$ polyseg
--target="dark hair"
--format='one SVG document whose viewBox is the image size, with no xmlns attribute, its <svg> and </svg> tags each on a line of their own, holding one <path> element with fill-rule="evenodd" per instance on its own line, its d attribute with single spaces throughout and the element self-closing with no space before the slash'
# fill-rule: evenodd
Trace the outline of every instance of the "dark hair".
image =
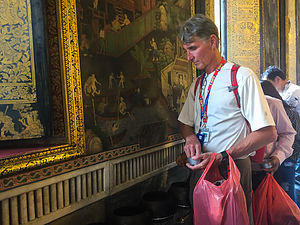
<svg viewBox="0 0 300 225">
<path fill-rule="evenodd" d="M 266 79 L 275 80 L 275 77 L 278 76 L 283 80 L 286 80 L 286 74 L 279 68 L 275 66 L 269 66 L 261 76 L 261 79 Z"/>
<path fill-rule="evenodd" d="M 217 39 L 217 47 L 219 46 L 219 42 L 218 29 L 214 22 L 204 15 L 202 14 L 196 14 L 190 18 L 186 21 L 184 23 L 180 28 L 179 36 L 180 40 L 184 43 L 189 43 L 193 42 L 195 37 L 197 37 L 204 40 L 208 40 L 212 34 L 216 35 Z"/>
<path fill-rule="evenodd" d="M 281 100 L 285 109 L 290 107 L 282 98 L 276 89 L 271 82 L 267 81 L 268 80 L 265 80 L 261 81 L 261 86 L 264 93 L 264 94 L 278 99 Z"/>
</svg>

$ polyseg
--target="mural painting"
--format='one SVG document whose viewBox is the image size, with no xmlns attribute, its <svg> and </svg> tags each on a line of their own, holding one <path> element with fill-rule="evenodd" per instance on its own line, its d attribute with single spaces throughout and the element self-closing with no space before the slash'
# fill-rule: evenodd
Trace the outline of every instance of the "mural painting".
<svg viewBox="0 0 300 225">
<path fill-rule="evenodd" d="M 183 0 L 151 0 L 147 1 L 141 0 L 90 0 L 88 1 L 77 1 L 77 11 L 80 61 L 81 67 L 84 110 L 85 129 L 99 137 L 103 145 L 103 149 L 107 150 L 134 144 L 138 144 L 142 147 L 152 146 L 166 141 L 169 135 L 178 133 L 177 118 L 187 95 L 189 85 L 192 81 L 192 66 L 186 59 L 186 55 L 178 38 L 178 30 L 180 23 L 190 17 L 190 2 Z"/>
</svg>

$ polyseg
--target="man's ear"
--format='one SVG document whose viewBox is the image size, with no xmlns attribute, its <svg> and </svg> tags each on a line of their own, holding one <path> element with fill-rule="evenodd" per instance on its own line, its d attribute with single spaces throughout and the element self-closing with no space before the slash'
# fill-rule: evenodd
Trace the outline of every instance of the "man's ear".
<svg viewBox="0 0 300 225">
<path fill-rule="evenodd" d="M 276 83 L 279 83 L 283 80 L 278 76 L 276 76 L 274 80 Z"/>
<path fill-rule="evenodd" d="M 217 43 L 217 36 L 215 34 L 211 34 L 209 39 L 210 45 L 215 47 L 218 48 Z"/>
</svg>

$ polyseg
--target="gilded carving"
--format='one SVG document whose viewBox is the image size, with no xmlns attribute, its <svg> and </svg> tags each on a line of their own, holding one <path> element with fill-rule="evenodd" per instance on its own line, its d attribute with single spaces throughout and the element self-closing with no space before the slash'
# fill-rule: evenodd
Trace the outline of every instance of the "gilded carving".
<svg viewBox="0 0 300 225">
<path fill-rule="evenodd" d="M 34 68 L 33 46 L 30 7 L 30 1 L 14 1 L 4 0 L 0 2 L 0 22 L 1 26 L 0 39 L 0 96 L 1 104 L 26 103 L 32 103 L 36 102 L 36 88 Z"/>
<path fill-rule="evenodd" d="M 24 170 L 29 168 L 43 165 L 72 158 L 83 153 L 85 146 L 83 114 L 82 103 L 82 99 L 81 78 L 80 73 L 78 40 L 76 12 L 75 5 L 75 0 L 62 0 L 57 2 L 58 12 L 59 18 L 58 22 L 59 26 L 60 46 L 60 52 L 61 66 L 63 71 L 64 97 L 64 101 L 66 115 L 65 124 L 64 124 L 67 129 L 67 135 L 68 143 L 64 145 L 50 147 L 40 148 L 35 152 L 22 155 L 13 156 L 9 158 L 4 158 L 0 159 L 0 176 L 6 175 L 15 172 Z M 35 121 L 27 130 L 35 129 L 40 126 L 35 120 L 36 116 L 33 112 L 30 118 L 24 111 L 23 116 L 23 122 L 26 126 L 27 121 Z M 6 117 L 4 118 L 11 124 L 10 118 Z"/>
<path fill-rule="evenodd" d="M 65 83 L 67 106 L 67 119 L 69 139 L 71 144 L 75 144 L 79 152 L 77 153 L 82 153 L 85 146 L 84 133 L 83 108 L 80 68 L 79 57 L 78 35 L 77 26 L 76 4 L 76 0 L 61 0 L 59 6 L 60 23 L 61 27 L 61 43 L 63 55 L 62 63 L 63 69 L 63 74 L 65 74 Z"/>
<path fill-rule="evenodd" d="M 229 0 L 227 3 L 227 32 L 228 30 L 227 37 L 228 38 L 227 55 L 229 60 L 250 68 L 254 71 L 256 75 L 260 75 L 260 35 L 259 26 L 260 22 L 259 1 L 257 0 L 250 0 L 238 1 Z"/>
<path fill-rule="evenodd" d="M 214 21 L 214 0 L 205 0 L 205 15 L 209 17 L 210 19 Z"/>
<path fill-rule="evenodd" d="M 11 110 L 12 111 L 18 112 L 19 116 L 18 117 L 18 121 L 14 121 L 14 118 L 6 114 L 7 110 L 4 112 L 0 111 L 0 124 L 2 127 L 0 133 L 0 140 L 19 139 L 39 137 L 43 134 L 44 129 L 38 117 L 38 111 L 32 109 L 32 106 L 29 104 L 14 104 Z M 15 127 L 19 124 L 19 129 Z M 7 105 L 6 109 L 9 107 Z"/>
<path fill-rule="evenodd" d="M 66 132 L 65 129 L 64 106 L 63 101 L 64 101 L 63 94 L 63 85 L 61 71 L 59 50 L 59 37 L 57 16 L 57 12 L 56 5 L 57 5 L 56 0 L 45 0 L 46 7 L 47 23 L 47 36 L 49 48 L 48 50 L 49 54 L 49 71 L 51 71 L 49 75 L 50 85 L 51 89 L 52 103 L 52 115 L 53 121 L 52 125 L 53 135 L 57 137 L 64 137 Z"/>
<path fill-rule="evenodd" d="M 296 18 L 295 5 L 295 0 L 290 0 L 288 4 L 286 3 L 287 10 L 286 23 L 286 38 L 287 42 L 286 57 L 286 71 L 289 78 L 293 83 L 296 83 L 296 55 L 296 21 L 295 16 Z"/>
<path fill-rule="evenodd" d="M 36 90 L 36 83 L 34 65 L 31 12 L 30 1 L 12 1 L 4 0 L 0 2 L 0 53 L 0 101 L 1 105 L 0 112 L 0 140 L 9 140 L 35 138 L 44 136 L 44 129 L 40 121 L 38 112 L 35 105 L 37 101 Z"/>
</svg>

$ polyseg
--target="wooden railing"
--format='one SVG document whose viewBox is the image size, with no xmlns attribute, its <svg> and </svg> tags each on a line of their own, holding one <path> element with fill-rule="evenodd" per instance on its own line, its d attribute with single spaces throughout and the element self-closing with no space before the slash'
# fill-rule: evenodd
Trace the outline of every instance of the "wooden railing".
<svg viewBox="0 0 300 225">
<path fill-rule="evenodd" d="M 86 167 L 40 181 L 22 186 L 6 191 L 0 193 L 1 215 L 1 225 L 7 225 L 33 224 L 40 225 L 48 223 L 106 197 L 147 179 L 168 169 L 175 166 L 176 156 L 183 151 L 183 140 L 173 142 L 123 157 Z"/>
</svg>

